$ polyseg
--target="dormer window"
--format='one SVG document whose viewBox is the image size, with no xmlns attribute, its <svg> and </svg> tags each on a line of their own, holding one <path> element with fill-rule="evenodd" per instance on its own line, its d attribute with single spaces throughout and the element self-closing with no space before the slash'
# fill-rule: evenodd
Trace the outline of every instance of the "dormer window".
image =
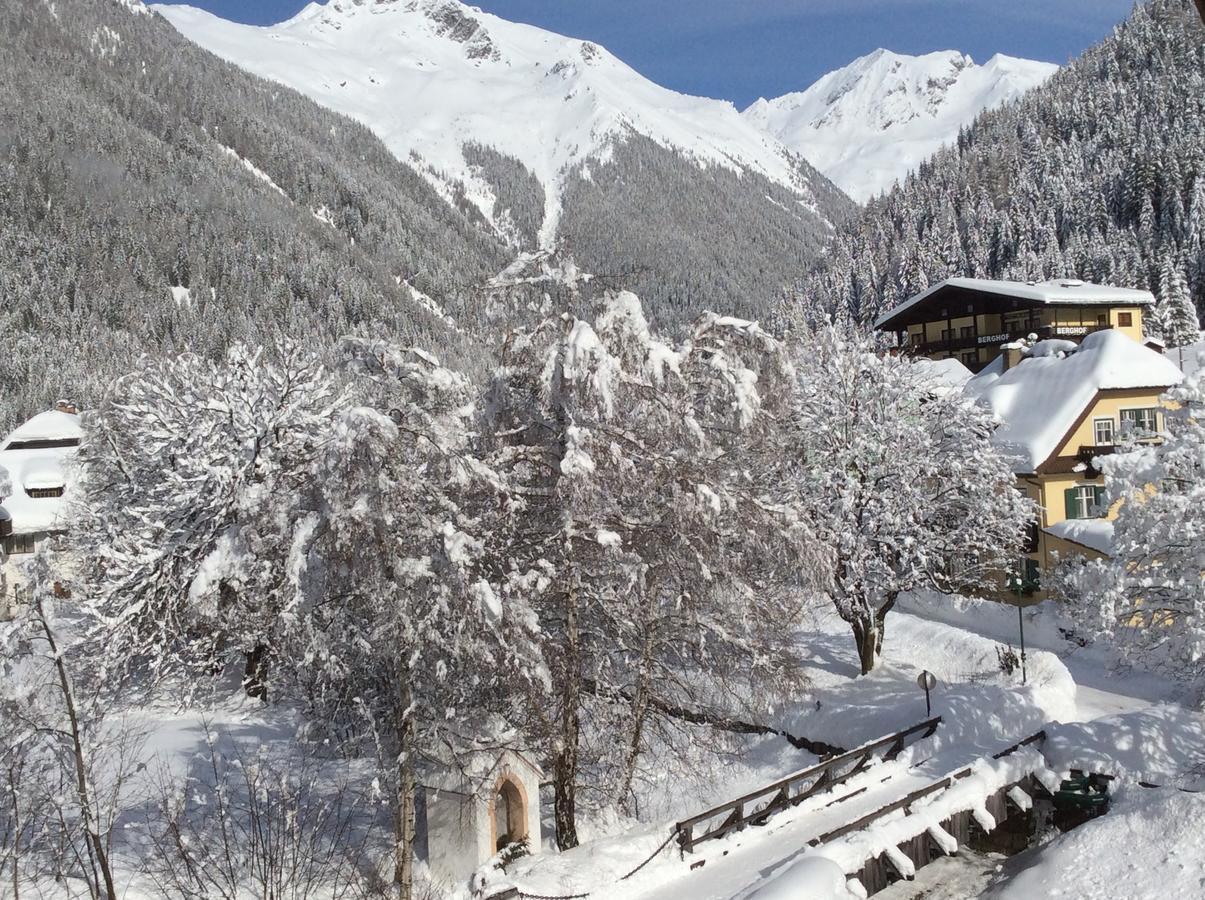
<svg viewBox="0 0 1205 900">
<path fill-rule="evenodd" d="M 65 489 L 62 485 L 57 487 L 35 488 L 26 488 L 25 491 L 30 498 L 37 499 L 48 499 L 62 497 Z"/>
<path fill-rule="evenodd" d="M 1114 442 L 1114 420 L 1111 418 L 1099 418 L 1094 420 L 1094 446 L 1111 446 Z"/>
</svg>

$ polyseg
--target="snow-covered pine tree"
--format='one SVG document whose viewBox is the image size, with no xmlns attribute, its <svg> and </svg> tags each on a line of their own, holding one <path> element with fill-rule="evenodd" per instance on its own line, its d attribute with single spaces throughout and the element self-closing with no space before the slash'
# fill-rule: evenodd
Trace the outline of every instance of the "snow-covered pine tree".
<svg viewBox="0 0 1205 900">
<path fill-rule="evenodd" d="M 1019 553 L 1024 533 L 1036 510 L 1016 488 L 1009 461 L 991 441 L 992 425 L 988 414 L 959 392 L 943 391 L 922 362 L 876 352 L 873 339 L 858 331 L 826 326 L 804 340 L 798 351 L 799 398 L 788 451 L 776 480 L 795 487 L 795 498 L 829 558 L 825 570 L 833 574 L 825 593 L 853 632 L 863 674 L 873 670 L 882 649 L 886 617 L 902 592 L 921 589 L 949 592 L 981 585 L 1007 568 Z"/>
<path fill-rule="evenodd" d="M 506 743 L 515 700 L 544 696 L 548 687 L 535 636 L 539 626 L 521 591 L 503 596 L 495 585 L 503 570 L 492 539 L 513 504 L 499 478 L 473 455 L 474 413 L 472 384 L 422 351 L 373 340 L 348 339 L 343 346 L 355 384 L 355 406 L 340 414 L 333 437 L 324 449 L 314 483 L 318 503 L 301 526 L 290 570 L 298 595 L 296 624 L 290 631 L 292 667 L 316 731 L 377 753 L 381 782 L 392 792 L 395 829 L 393 877 L 402 900 L 413 896 L 417 776 L 423 762 L 454 767 L 481 741 L 494 748 Z"/>
<path fill-rule="evenodd" d="M 1110 500 L 1122 500 L 1114 526 L 1113 557 L 1091 561 L 1069 560 L 1059 570 L 1055 588 L 1065 595 L 1076 626 L 1089 638 L 1111 643 L 1124 658 L 1150 668 L 1163 668 L 1180 678 L 1205 677 L 1205 502 L 1205 379 L 1199 371 L 1196 376 L 1166 395 L 1178 408 L 1165 410 L 1165 433 L 1160 443 L 1141 445 L 1102 460 Z"/>
<path fill-rule="evenodd" d="M 1157 301 L 1156 314 L 1160 335 L 1168 348 L 1177 348 L 1198 342 L 1200 338 L 1200 326 L 1182 267 L 1175 262 L 1170 254 L 1165 254 L 1161 268 L 1159 297 Z"/>
<path fill-rule="evenodd" d="M 528 594 L 539 613 L 554 689 L 551 704 L 530 710 L 529 727 L 546 741 L 553 763 L 557 841 L 563 849 L 576 845 L 579 774 L 588 768 L 603 797 L 623 803 L 651 735 L 683 740 L 670 729 L 685 722 L 723 728 L 751 708 L 748 698 L 781 692 L 741 688 L 785 685 L 797 672 L 789 639 L 804 592 L 776 582 L 776 572 L 799 571 L 804 582 L 815 571 L 799 524 L 773 495 L 774 483 L 761 478 L 766 458 L 778 457 L 773 414 L 786 412 L 791 391 L 791 368 L 781 345 L 753 323 L 707 315 L 697 321 L 686 344 L 673 348 L 650 333 L 638 297 L 620 292 L 606 296 L 593 322 L 563 315 L 507 336 L 489 397 L 496 465 L 521 485 L 527 508 L 510 526 L 511 595 Z"/>
<path fill-rule="evenodd" d="M 338 399 L 335 384 L 313 354 L 285 344 L 272 356 L 236 343 L 218 362 L 187 353 L 173 358 L 144 359 L 137 370 L 115 383 L 102 403 L 86 414 L 87 427 L 79 458 L 83 491 L 79 522 L 71 538 L 81 559 L 76 592 L 104 622 L 98 634 L 110 661 L 122 670 L 141 667 L 158 676 L 171 671 L 218 674 L 236 654 L 244 659 L 244 685 L 249 695 L 266 698 L 270 666 L 283 623 L 287 561 L 304 497 L 301 487 L 311 478 L 319 445 L 326 437 Z"/>
</svg>

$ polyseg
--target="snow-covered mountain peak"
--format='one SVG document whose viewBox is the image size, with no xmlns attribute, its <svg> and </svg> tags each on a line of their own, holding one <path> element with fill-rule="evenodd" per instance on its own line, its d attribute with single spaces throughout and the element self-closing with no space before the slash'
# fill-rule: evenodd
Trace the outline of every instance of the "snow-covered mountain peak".
<svg viewBox="0 0 1205 900">
<path fill-rule="evenodd" d="M 743 115 L 801 153 L 856 200 L 863 201 L 885 189 L 958 134 L 958 129 L 973 120 L 980 112 L 1009 101 L 1049 77 L 1058 66 L 999 55 L 978 66 L 970 56 L 950 49 L 913 57 L 880 48 L 819 79 L 812 87 L 771 100 L 758 100 Z"/>
<path fill-rule="evenodd" d="M 465 196 L 496 224 L 494 192 L 462 152 L 466 144 L 480 144 L 520 161 L 543 186 L 547 198 L 541 244 L 550 247 L 556 237 L 565 180 L 593 159 L 607 160 L 614 142 L 635 133 L 688 156 L 699 164 L 755 171 L 794 191 L 806 204 L 815 201 L 798 156 L 727 102 L 686 96 L 655 85 L 600 46 L 502 19 L 454 0 L 332 0 L 327 5 L 311 4 L 291 20 L 266 28 L 238 25 L 185 5 L 156 7 L 179 31 L 216 54 L 258 74 L 295 88 L 322 104 L 357 119 L 376 132 L 401 159 L 420 157 L 432 182 L 452 200 L 463 185 Z"/>
</svg>

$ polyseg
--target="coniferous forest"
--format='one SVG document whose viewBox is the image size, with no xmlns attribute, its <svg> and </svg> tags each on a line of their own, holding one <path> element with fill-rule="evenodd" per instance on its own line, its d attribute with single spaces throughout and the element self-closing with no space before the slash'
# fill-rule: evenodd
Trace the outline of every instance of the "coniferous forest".
<svg viewBox="0 0 1205 900">
<path fill-rule="evenodd" d="M 1026 281 L 1062 277 L 1152 290 L 1162 301 L 1186 283 L 1199 314 L 1205 307 L 1205 147 L 1200 139 L 1205 118 L 1205 53 L 1195 8 L 1182 0 L 1159 0 L 1137 6 L 1131 18 L 1105 39 L 1013 105 L 986 113 L 959 135 L 957 143 L 922 165 L 899 189 L 871 202 L 857 223 L 840 234 L 830 260 L 799 288 L 802 296 L 865 323 L 928 286 L 953 275 Z"/>
</svg>

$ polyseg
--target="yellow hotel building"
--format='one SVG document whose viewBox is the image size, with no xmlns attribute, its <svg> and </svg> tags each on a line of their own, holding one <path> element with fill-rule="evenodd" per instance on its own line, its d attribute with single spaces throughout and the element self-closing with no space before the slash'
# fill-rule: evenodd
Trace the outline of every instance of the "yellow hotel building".
<svg viewBox="0 0 1205 900">
<path fill-rule="evenodd" d="M 907 351 L 936 360 L 958 359 L 969 369 L 963 390 L 991 410 L 998 422 L 993 439 L 1013 457 L 1018 486 L 1042 509 L 1026 547 L 1024 582 L 1026 595 L 1033 601 L 1043 599 L 1042 574 L 1050 571 L 1057 559 L 1073 554 L 1098 556 L 1110 553 L 1115 510 L 1105 502 L 1104 480 L 1093 461 L 1112 453 L 1124 434 L 1154 438 L 1163 428 L 1162 394 L 1182 380 L 1182 372 L 1171 360 L 1143 342 L 1142 313 L 1154 300 L 1147 292 L 1065 281 L 1029 284 L 959 278 L 940 283 L 881 317 L 876 327 L 899 335 Z"/>
</svg>

